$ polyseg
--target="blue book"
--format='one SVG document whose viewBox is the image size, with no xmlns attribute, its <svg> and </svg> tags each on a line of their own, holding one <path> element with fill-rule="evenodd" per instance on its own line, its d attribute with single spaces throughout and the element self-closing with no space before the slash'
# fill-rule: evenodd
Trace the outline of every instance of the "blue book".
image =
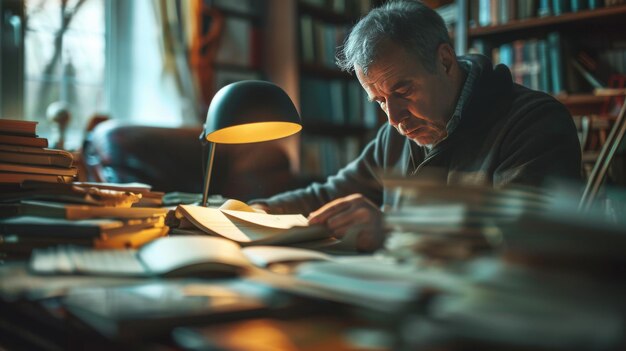
<svg viewBox="0 0 626 351">
<path fill-rule="evenodd" d="M 537 48 L 540 67 L 539 76 L 540 80 L 539 87 L 540 90 L 546 92 L 551 92 L 550 75 L 551 73 L 549 63 L 549 59 L 548 46 L 546 40 L 539 40 L 537 44 Z"/>
<path fill-rule="evenodd" d="M 570 11 L 569 6 L 570 5 L 569 0 L 553 0 L 552 4 L 553 6 L 553 15 L 557 16 Z"/>
<path fill-rule="evenodd" d="M 552 9 L 551 4 L 552 0 L 540 0 L 538 8 L 537 15 L 540 17 L 546 17 L 552 15 Z"/>
<path fill-rule="evenodd" d="M 601 7 L 601 0 L 588 0 L 588 8 L 591 9 L 596 9 L 600 7 Z"/>
<path fill-rule="evenodd" d="M 510 12 L 509 6 L 514 5 L 508 0 L 499 0 L 497 4 L 498 18 L 498 23 L 501 24 L 505 24 L 509 22 L 510 20 L 509 16 Z"/>
<path fill-rule="evenodd" d="M 491 5 L 490 0 L 478 0 L 479 2 L 479 26 L 489 26 L 491 23 Z"/>
<path fill-rule="evenodd" d="M 571 0 L 571 11 L 573 12 L 577 12 L 581 10 L 584 10 L 587 6 L 587 2 L 584 0 Z"/>
<path fill-rule="evenodd" d="M 510 69 L 512 69 L 514 61 L 514 56 L 513 47 L 511 43 L 507 43 L 500 46 L 500 63 L 505 65 Z"/>
<path fill-rule="evenodd" d="M 549 57 L 551 73 L 552 93 L 557 94 L 564 92 L 563 75 L 562 53 L 561 50 L 561 38 L 559 32 L 552 32 L 547 36 L 548 44 Z"/>
</svg>

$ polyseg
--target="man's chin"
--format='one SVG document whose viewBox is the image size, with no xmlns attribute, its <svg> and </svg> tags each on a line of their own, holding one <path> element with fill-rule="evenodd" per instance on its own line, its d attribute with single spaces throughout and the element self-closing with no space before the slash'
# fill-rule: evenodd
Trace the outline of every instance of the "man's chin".
<svg viewBox="0 0 626 351">
<path fill-rule="evenodd" d="M 437 138 L 429 137 L 418 137 L 416 138 L 411 138 L 411 140 L 421 147 L 430 147 L 436 143 L 437 142 Z"/>
<path fill-rule="evenodd" d="M 407 136 L 411 140 L 421 147 L 429 147 L 433 145 L 434 145 L 440 141 L 445 138 L 445 133 L 441 134 L 434 135 L 431 133 L 424 133 L 422 134 Z"/>
</svg>

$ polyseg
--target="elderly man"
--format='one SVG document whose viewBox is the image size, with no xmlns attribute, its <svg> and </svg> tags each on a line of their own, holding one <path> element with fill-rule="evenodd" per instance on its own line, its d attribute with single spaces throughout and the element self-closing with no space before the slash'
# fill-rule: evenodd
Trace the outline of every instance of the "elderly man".
<svg viewBox="0 0 626 351">
<path fill-rule="evenodd" d="M 528 89 L 512 82 L 511 71 L 504 65 L 493 66 L 488 58 L 480 55 L 456 56 L 443 20 L 435 11 L 416 1 L 394 1 L 373 10 L 356 24 L 346 41 L 339 64 L 342 69 L 354 72 L 370 100 L 377 102 L 388 118 L 388 124 L 381 127 L 375 139 L 368 144 L 360 156 L 323 184 L 313 184 L 306 188 L 282 194 L 257 202 L 256 206 L 275 213 L 297 212 L 309 214 L 310 223 L 323 223 L 340 239 L 350 228 L 359 230 L 357 243 L 360 249 L 371 250 L 380 246 L 385 236 L 380 229 L 381 208 L 393 200 L 382 186 L 381 173 L 401 174 L 412 179 L 428 179 L 450 184 L 485 185 L 501 187 L 511 183 L 539 186 L 548 178 L 579 178 L 581 155 L 575 126 L 566 108 L 549 95 Z"/>
</svg>

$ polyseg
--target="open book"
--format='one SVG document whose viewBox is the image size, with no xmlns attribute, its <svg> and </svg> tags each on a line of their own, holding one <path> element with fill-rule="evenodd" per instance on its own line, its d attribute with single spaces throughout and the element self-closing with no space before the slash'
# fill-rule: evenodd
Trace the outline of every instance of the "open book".
<svg viewBox="0 0 626 351">
<path fill-rule="evenodd" d="M 179 228 L 196 228 L 208 234 L 229 239 L 238 243 L 243 246 L 256 245 L 285 245 L 330 238 L 330 234 L 321 226 L 309 226 L 308 221 L 304 216 L 299 214 L 275 215 L 257 212 L 249 206 L 239 201 L 229 200 L 219 208 L 214 208 L 189 205 L 179 205 L 176 210 L 176 215 L 181 221 Z"/>
<path fill-rule="evenodd" d="M 326 260 L 331 260 L 330 256 L 315 251 L 288 247 L 253 246 L 241 249 L 235 242 L 220 237 L 200 236 L 184 236 L 180 235 L 156 239 L 138 249 L 116 250 L 95 250 L 87 248 L 71 246 L 58 246 L 34 251 L 31 257 L 30 266 L 31 271 L 41 274 L 79 274 L 125 276 L 154 276 L 177 277 L 185 276 L 208 277 L 240 274 L 246 271 L 254 265 L 265 268 L 273 264 Z"/>
<path fill-rule="evenodd" d="M 124 276 L 209 276 L 232 275 L 238 274 L 251 265 L 236 243 L 219 238 L 196 236 L 177 236 L 157 239 L 136 250 L 132 249 L 124 250 L 93 250 L 70 246 L 59 246 L 33 252 L 30 262 L 30 269 L 37 273 L 55 273 L 109 275 Z"/>
</svg>

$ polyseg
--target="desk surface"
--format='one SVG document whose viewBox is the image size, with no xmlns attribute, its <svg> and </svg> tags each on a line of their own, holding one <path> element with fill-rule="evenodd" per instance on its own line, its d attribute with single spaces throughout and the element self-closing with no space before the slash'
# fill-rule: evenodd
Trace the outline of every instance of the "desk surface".
<svg viewBox="0 0 626 351">
<path fill-rule="evenodd" d="M 182 349 L 192 350 L 213 348 L 247 350 L 261 344 L 285 350 L 312 350 L 451 349 L 580 350 L 619 350 L 625 343 L 623 328 L 626 304 L 623 298 L 626 286 L 597 278 L 542 272 L 500 265 L 496 260 L 488 259 L 475 263 L 461 275 L 439 270 L 439 290 L 432 287 L 438 275 L 423 267 L 410 271 L 404 263 L 392 268 L 406 279 L 421 283 L 415 298 L 398 309 L 388 309 L 381 303 L 357 301 L 355 296 L 332 299 L 332 292 L 339 295 L 351 293 L 347 286 L 356 284 L 354 275 L 344 277 L 318 290 L 325 293 L 316 298 L 316 293 L 303 294 L 289 287 L 289 276 L 268 273 L 282 278 L 268 283 L 273 290 L 264 296 L 270 307 L 237 314 L 214 316 L 206 314 L 199 318 L 183 318 L 155 333 L 126 334 L 126 339 L 112 338 L 82 319 L 86 316 L 70 312 L 63 299 L 76 289 L 125 289 L 138 286 L 157 298 L 150 303 L 172 300 L 173 290 L 159 290 L 165 285 L 179 285 L 196 296 L 215 294 L 224 283 L 242 281 L 262 282 L 265 278 L 254 276 L 223 281 L 190 279 L 180 280 L 98 278 L 83 276 L 34 276 L 29 273 L 24 261 L 0 264 L 0 345 L 8 349 Z M 442 287 L 451 285 L 462 282 L 463 288 L 451 293 L 442 293 Z M 370 270 L 368 263 L 353 261 L 350 266 Z M 384 282 L 376 289 L 395 289 L 399 287 L 390 282 Z M 357 285 L 366 291 L 377 285 Z"/>
</svg>

